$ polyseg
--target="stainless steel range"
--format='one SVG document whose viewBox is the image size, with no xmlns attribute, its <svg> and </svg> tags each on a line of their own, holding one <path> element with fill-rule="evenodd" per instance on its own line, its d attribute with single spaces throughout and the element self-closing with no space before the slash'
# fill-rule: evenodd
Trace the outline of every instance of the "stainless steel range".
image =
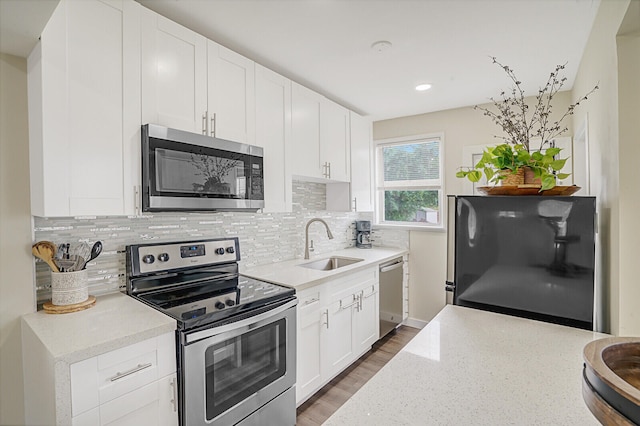
<svg viewBox="0 0 640 426">
<path fill-rule="evenodd" d="M 126 248 L 127 272 L 127 294 L 176 319 L 177 323 L 177 362 L 179 381 L 179 417 L 182 426 L 207 425 L 295 425 L 296 308 L 297 300 L 293 289 L 257 280 L 239 275 L 237 263 L 240 259 L 238 238 L 225 238 L 178 242 L 131 245 Z"/>
</svg>

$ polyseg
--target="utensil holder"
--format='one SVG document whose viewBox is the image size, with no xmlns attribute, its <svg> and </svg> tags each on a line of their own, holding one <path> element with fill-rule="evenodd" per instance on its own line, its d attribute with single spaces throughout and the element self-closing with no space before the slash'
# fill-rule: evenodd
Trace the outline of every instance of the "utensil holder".
<svg viewBox="0 0 640 426">
<path fill-rule="evenodd" d="M 83 302 L 89 298 L 88 291 L 87 269 L 73 272 L 51 272 L 52 304 L 58 306 L 71 305 Z"/>
</svg>

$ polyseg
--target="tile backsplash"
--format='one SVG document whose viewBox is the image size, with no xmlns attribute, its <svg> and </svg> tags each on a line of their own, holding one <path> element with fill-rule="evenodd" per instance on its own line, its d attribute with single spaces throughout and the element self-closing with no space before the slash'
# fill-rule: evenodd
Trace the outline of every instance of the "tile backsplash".
<svg viewBox="0 0 640 426">
<path fill-rule="evenodd" d="M 354 220 L 372 220 L 372 213 L 336 212 L 326 211 L 326 185 L 300 181 L 293 181 L 293 207 L 291 213 L 244 213 L 232 212 L 210 213 L 156 213 L 125 217 L 80 217 L 50 218 L 34 217 L 34 229 L 35 241 L 48 240 L 57 244 L 64 242 L 86 242 L 91 245 L 99 239 L 103 244 L 103 253 L 87 265 L 90 294 L 97 295 L 120 291 L 125 287 L 125 245 L 151 241 L 158 242 L 233 236 L 240 237 L 241 264 L 248 266 L 268 264 L 302 257 L 304 250 L 304 229 L 308 220 L 314 217 L 320 217 L 328 223 L 334 235 L 333 241 L 328 239 L 322 224 L 312 224 L 308 234 L 314 242 L 315 256 L 354 245 Z M 408 231 L 379 231 L 373 230 L 374 245 L 408 248 Z M 36 288 L 38 304 L 50 298 L 50 274 L 48 266 L 40 261 L 36 261 Z"/>
</svg>

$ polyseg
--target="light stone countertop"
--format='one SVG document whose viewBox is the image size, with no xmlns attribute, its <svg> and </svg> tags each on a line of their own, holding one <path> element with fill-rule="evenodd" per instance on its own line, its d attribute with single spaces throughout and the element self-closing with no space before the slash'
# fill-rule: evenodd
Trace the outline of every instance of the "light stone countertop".
<svg viewBox="0 0 640 426">
<path fill-rule="evenodd" d="M 583 361 L 581 352 L 588 342 L 608 335 L 599 333 L 457 306 L 447 305 L 423 330 L 335 413 L 325 422 L 325 426 L 340 425 L 453 425 L 600 425 L 582 400 L 581 386 Z"/>
<path fill-rule="evenodd" d="M 253 278 L 294 288 L 298 291 L 320 284 L 336 277 L 397 258 L 409 252 L 405 249 L 380 247 L 374 247 L 370 249 L 349 248 L 318 255 L 311 255 L 309 259 L 298 259 L 246 268 L 240 265 L 240 273 Z M 327 258 L 333 256 L 337 256 L 363 259 L 363 261 L 329 271 L 316 270 L 299 266 L 299 265 Z"/>
<path fill-rule="evenodd" d="M 62 361 L 70 364 L 172 331 L 176 330 L 176 320 L 122 293 L 116 293 L 97 297 L 95 306 L 82 311 L 64 314 L 50 314 L 40 311 L 22 316 L 23 327 L 28 327 L 46 348 L 54 362 Z"/>
</svg>

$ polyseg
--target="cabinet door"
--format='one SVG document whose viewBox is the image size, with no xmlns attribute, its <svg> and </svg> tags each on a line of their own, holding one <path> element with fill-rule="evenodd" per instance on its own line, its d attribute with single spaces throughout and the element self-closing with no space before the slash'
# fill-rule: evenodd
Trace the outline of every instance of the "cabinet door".
<svg viewBox="0 0 640 426">
<path fill-rule="evenodd" d="M 300 293 L 298 297 L 299 301 L 297 315 L 297 354 L 296 387 L 296 404 L 300 404 L 323 384 L 321 349 L 321 337 L 323 328 L 326 327 L 326 310 L 322 309 L 321 300 L 319 290 L 312 289 L 308 292 Z"/>
<path fill-rule="evenodd" d="M 210 40 L 207 42 L 208 56 L 208 84 L 209 134 L 211 136 L 243 143 L 253 144 L 255 140 L 255 93 L 254 62 Z"/>
<path fill-rule="evenodd" d="M 129 155 L 132 142 L 139 146 L 139 120 L 140 73 L 139 52 L 140 45 L 139 20 L 140 5 L 132 1 L 105 2 L 97 0 L 84 1 L 61 1 L 42 33 L 40 46 L 29 56 L 29 88 L 32 213 L 38 216 L 117 215 L 133 212 L 133 188 L 130 172 L 123 158 Z"/>
<path fill-rule="evenodd" d="M 351 170 L 351 197 L 353 211 L 362 212 L 368 212 L 373 211 L 373 191 L 371 173 L 373 164 L 371 144 L 371 121 L 353 112 L 350 112 L 350 122 Z"/>
<path fill-rule="evenodd" d="M 144 425 L 177 426 L 178 422 L 177 401 L 177 376 L 173 374 L 127 394 L 117 399 L 100 406 L 100 424 L 112 426 L 133 426 Z"/>
<path fill-rule="evenodd" d="M 324 364 L 327 376 L 333 377 L 337 374 L 352 362 L 354 357 L 353 348 L 353 313 L 357 302 L 354 295 L 352 294 L 332 303 L 328 307 L 328 325 L 323 343 Z"/>
<path fill-rule="evenodd" d="M 292 184 L 289 164 L 291 159 L 290 155 L 291 123 L 291 81 L 262 66 L 256 64 L 255 86 L 256 110 L 256 135 L 255 144 L 264 148 L 264 160 L 265 204 L 264 212 L 290 212 L 292 208 Z"/>
<path fill-rule="evenodd" d="M 147 9 L 143 9 L 142 24 L 142 124 L 151 123 L 191 132 L 206 133 L 207 119 L 207 53 L 206 38 Z"/>
<path fill-rule="evenodd" d="M 320 109 L 324 98 L 320 95 L 292 81 L 292 157 L 290 163 L 292 167 L 292 174 L 294 175 L 318 178 L 322 178 L 320 163 Z"/>
<path fill-rule="evenodd" d="M 349 182 L 350 176 L 349 110 L 325 98 L 321 105 L 320 149 L 320 159 L 321 167 L 326 167 L 325 177 L 335 181 Z"/>
<path fill-rule="evenodd" d="M 377 341 L 379 337 L 379 295 L 377 283 L 371 283 L 358 293 L 359 301 L 358 309 L 356 311 L 354 323 L 354 352 L 358 356 L 367 351 L 373 343 Z"/>
</svg>

